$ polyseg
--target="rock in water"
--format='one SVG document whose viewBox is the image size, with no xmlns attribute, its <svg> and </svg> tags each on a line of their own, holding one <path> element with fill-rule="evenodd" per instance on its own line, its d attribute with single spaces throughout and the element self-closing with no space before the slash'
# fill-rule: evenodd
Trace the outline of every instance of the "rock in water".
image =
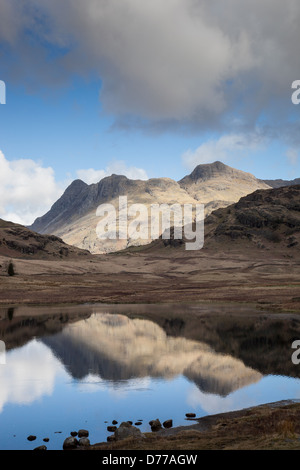
<svg viewBox="0 0 300 470">
<path fill-rule="evenodd" d="M 173 425 L 173 421 L 170 419 L 163 422 L 163 427 L 166 428 L 171 428 Z"/>
<path fill-rule="evenodd" d="M 107 426 L 107 431 L 110 432 L 115 432 L 117 429 L 117 427 L 115 426 Z"/>
<path fill-rule="evenodd" d="M 150 426 L 151 426 L 151 430 L 154 432 L 160 431 L 162 428 L 162 427 L 161 423 L 159 419 L 155 419 L 157 420 L 153 420 L 149 422 Z"/>
<path fill-rule="evenodd" d="M 84 429 L 82 429 L 78 431 L 78 436 L 79 438 L 84 437 L 88 437 L 89 435 L 89 431 Z"/>
<path fill-rule="evenodd" d="M 71 436 L 71 437 L 66 438 L 63 444 L 63 449 L 65 450 L 72 449 L 76 448 L 78 444 L 78 440 L 74 437 Z"/>
<path fill-rule="evenodd" d="M 186 413 L 186 417 L 189 418 L 195 418 L 196 416 L 196 414 L 194 413 Z"/>
</svg>

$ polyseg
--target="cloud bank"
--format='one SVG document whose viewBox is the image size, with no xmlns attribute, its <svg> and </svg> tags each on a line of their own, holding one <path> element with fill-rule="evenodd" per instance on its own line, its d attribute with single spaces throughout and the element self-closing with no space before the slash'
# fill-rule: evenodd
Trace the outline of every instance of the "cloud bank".
<svg viewBox="0 0 300 470">
<path fill-rule="evenodd" d="M 299 41 L 300 3 L 296 0 L 225 0 L 206 1 L 202 0 L 108 0 L 24 0 L 21 5 L 17 0 L 0 0 L 0 40 L 17 60 L 8 60 L 9 73 L 31 86 L 56 84 L 77 74 L 84 77 L 97 76 L 101 82 L 100 99 L 104 110 L 115 117 L 115 124 L 121 126 L 147 126 L 154 129 L 172 128 L 195 129 L 221 129 L 228 133 L 228 129 L 253 128 L 258 120 L 268 117 L 275 127 L 284 121 L 291 108 L 291 83 L 298 78 L 300 68 Z"/>
</svg>

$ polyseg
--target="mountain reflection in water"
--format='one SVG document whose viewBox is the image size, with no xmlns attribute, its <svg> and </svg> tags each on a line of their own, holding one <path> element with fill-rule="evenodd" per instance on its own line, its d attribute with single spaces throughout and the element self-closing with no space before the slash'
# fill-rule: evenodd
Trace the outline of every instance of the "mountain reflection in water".
<svg viewBox="0 0 300 470">
<path fill-rule="evenodd" d="M 43 343 L 47 345 L 61 361 L 72 376 L 77 379 L 82 379 L 90 374 L 97 375 L 102 379 L 116 382 L 145 377 L 161 377 L 167 380 L 178 375 L 183 375 L 198 386 L 203 392 L 212 393 L 224 396 L 246 385 L 259 381 L 262 377 L 260 373 L 250 368 L 245 366 L 243 362 L 228 355 L 218 354 L 207 344 L 178 337 L 171 337 L 159 326 L 151 321 L 140 319 L 131 319 L 123 315 L 99 313 L 93 314 L 89 318 L 67 326 L 60 333 L 42 339 Z"/>
<path fill-rule="evenodd" d="M 99 304 L 74 306 L 17 306 L 13 308 L 0 308 L 0 337 L 6 344 L 6 365 L 0 366 L 0 414 L 1 418 L 0 449 L 30 449 L 43 443 L 42 438 L 49 435 L 48 449 L 61 449 L 63 440 L 73 429 L 88 428 L 92 442 L 106 441 L 107 435 L 107 423 L 142 419 L 141 432 L 149 431 L 149 420 L 158 418 L 162 421 L 172 418 L 175 426 L 187 424 L 185 413 L 191 411 L 201 416 L 240 409 L 272 401 L 299 397 L 300 368 L 291 361 L 291 343 L 300 337 L 300 320 L 296 314 L 284 314 L 260 311 L 251 306 L 217 304 L 181 305 L 109 305 Z M 29 434 L 38 435 L 34 445 L 26 440 Z"/>
</svg>

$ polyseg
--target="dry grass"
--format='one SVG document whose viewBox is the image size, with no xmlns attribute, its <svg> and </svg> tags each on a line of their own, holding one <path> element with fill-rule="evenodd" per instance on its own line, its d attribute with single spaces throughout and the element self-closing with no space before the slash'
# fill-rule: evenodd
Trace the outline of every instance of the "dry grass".
<svg viewBox="0 0 300 470">
<path fill-rule="evenodd" d="M 179 431 L 172 435 L 166 435 L 150 433 L 145 434 L 145 438 L 140 440 L 128 439 L 118 442 L 98 444 L 91 446 L 91 450 L 277 450 L 300 449 L 300 403 L 274 407 L 266 405 L 238 412 L 234 412 L 213 417 L 199 419 L 199 430 L 195 427 Z M 206 423 L 203 430 L 200 430 L 202 423 Z"/>
</svg>

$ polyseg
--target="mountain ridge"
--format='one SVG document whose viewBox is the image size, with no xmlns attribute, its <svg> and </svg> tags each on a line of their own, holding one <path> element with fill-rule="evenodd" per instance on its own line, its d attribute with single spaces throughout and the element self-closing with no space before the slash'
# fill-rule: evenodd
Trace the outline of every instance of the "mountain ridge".
<svg viewBox="0 0 300 470">
<path fill-rule="evenodd" d="M 88 185 L 81 180 L 74 180 L 60 198 L 56 201 L 48 212 L 35 220 L 29 228 L 34 231 L 44 234 L 53 234 L 61 238 L 67 243 L 89 251 L 95 254 L 117 251 L 133 244 L 146 244 L 151 240 L 136 241 L 129 238 L 123 241 L 109 240 L 99 240 L 96 233 L 96 226 L 100 219 L 96 215 L 96 210 L 99 205 L 106 203 L 111 203 L 117 208 L 119 196 L 127 196 L 129 204 L 140 203 L 145 205 L 149 208 L 152 204 L 192 204 L 203 203 L 205 207 L 205 214 L 209 215 L 212 211 L 220 207 L 225 207 L 257 189 L 266 189 L 270 187 L 249 173 L 230 167 L 219 161 L 209 164 L 199 165 L 188 175 L 178 181 L 168 178 L 151 178 L 147 180 L 132 180 L 123 175 L 113 174 L 102 179 L 97 183 Z"/>
</svg>

